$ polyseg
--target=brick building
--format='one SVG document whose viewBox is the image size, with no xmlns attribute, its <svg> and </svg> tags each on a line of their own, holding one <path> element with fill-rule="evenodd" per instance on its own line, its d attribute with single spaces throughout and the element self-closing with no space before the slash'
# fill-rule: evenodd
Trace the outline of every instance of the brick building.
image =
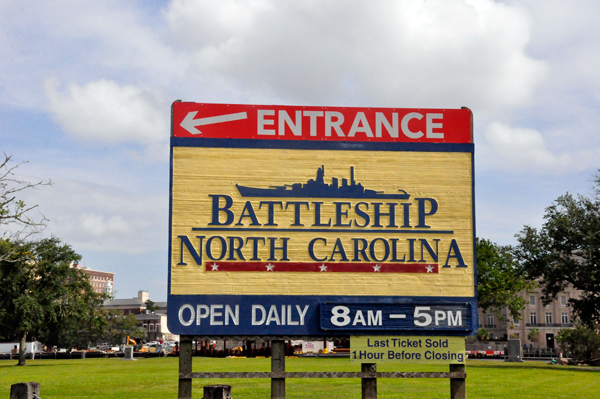
<svg viewBox="0 0 600 399">
<path fill-rule="evenodd" d="M 73 265 L 70 267 L 74 267 L 79 269 L 90 276 L 90 283 L 95 293 L 101 293 L 105 292 L 112 295 L 113 290 L 112 290 L 114 282 L 114 273 L 90 269 L 86 267 L 79 265 Z"/>
</svg>

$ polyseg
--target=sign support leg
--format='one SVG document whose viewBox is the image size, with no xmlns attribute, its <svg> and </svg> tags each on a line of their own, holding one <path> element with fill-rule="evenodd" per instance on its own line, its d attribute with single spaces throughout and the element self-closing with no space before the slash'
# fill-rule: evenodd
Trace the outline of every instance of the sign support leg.
<svg viewBox="0 0 600 399">
<path fill-rule="evenodd" d="M 180 336 L 179 361 L 179 373 L 192 373 L 192 336 Z M 179 378 L 178 399 L 192 399 L 192 379 L 185 379 Z"/>
<path fill-rule="evenodd" d="M 466 378 L 451 378 L 450 381 L 451 399 L 466 399 Z M 463 364 L 450 364 L 450 372 L 465 372 L 467 367 Z"/>
<path fill-rule="evenodd" d="M 377 399 L 377 378 L 361 378 L 362 392 L 362 399 Z M 377 367 L 376 363 L 361 363 L 361 372 L 365 373 L 366 372 L 377 372 Z"/>
<path fill-rule="evenodd" d="M 271 372 L 285 372 L 285 341 L 281 340 L 275 340 L 270 342 L 272 346 L 271 365 Z M 271 378 L 271 399 L 285 399 L 285 378 Z"/>
</svg>

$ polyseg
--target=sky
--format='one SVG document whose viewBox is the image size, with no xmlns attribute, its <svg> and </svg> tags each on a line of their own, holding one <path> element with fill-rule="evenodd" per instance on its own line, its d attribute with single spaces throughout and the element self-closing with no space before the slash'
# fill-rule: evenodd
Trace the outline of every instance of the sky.
<svg viewBox="0 0 600 399">
<path fill-rule="evenodd" d="M 24 193 L 22 198 L 29 204 L 39 204 L 39 211 L 49 220 L 44 234 L 57 236 L 81 254 L 83 266 L 115 273 L 116 298 L 133 298 L 140 289 L 148 290 L 153 301 L 167 300 L 170 104 L 175 100 L 208 103 L 417 108 L 470 108 L 474 115 L 476 234 L 504 245 L 515 243 L 514 235 L 526 225 L 541 227 L 545 208 L 565 192 L 590 194 L 600 152 L 600 29 L 600 2 L 545 0 L 379 0 L 291 0 L 51 1 L 0 1 L 0 149 L 17 162 L 28 161 L 18 168 L 18 177 L 32 182 L 52 180 L 52 185 Z"/>
</svg>

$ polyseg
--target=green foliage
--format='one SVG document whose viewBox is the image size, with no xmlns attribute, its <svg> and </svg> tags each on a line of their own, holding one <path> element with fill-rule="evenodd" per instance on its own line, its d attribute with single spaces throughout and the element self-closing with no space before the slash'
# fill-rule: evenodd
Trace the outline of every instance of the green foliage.
<svg viewBox="0 0 600 399">
<path fill-rule="evenodd" d="M 544 293 L 543 303 L 548 303 L 566 288 L 570 286 L 582 291 L 581 298 L 571 298 L 570 303 L 573 307 L 575 313 L 583 323 L 592 326 L 600 323 L 600 275 L 598 267 L 600 263 L 600 178 L 596 174 L 595 181 L 595 194 L 589 198 L 580 194 L 576 197 L 568 193 L 555 200 L 552 205 L 545 209 L 545 222 L 540 230 L 527 226 L 516 236 L 519 243 L 514 252 L 522 268 L 531 280 L 538 279 Z"/>
<path fill-rule="evenodd" d="M 531 342 L 535 342 L 535 343 L 539 342 L 539 340 L 541 336 L 541 331 L 538 329 L 534 327 L 535 328 L 531 328 L 527 336 L 527 337 Z"/>
<path fill-rule="evenodd" d="M 477 238 L 477 268 L 478 306 L 485 312 L 492 311 L 501 319 L 506 320 L 501 311 L 505 305 L 513 318 L 520 318 L 520 311 L 525 307 L 526 301 L 520 296 L 521 290 L 530 291 L 535 288 L 535 284 L 527 279 L 514 260 L 510 246 L 500 246 L 486 239 Z"/>
<path fill-rule="evenodd" d="M 79 269 L 69 267 L 73 263 L 81 259 L 68 244 L 63 244 L 55 237 L 28 242 L 12 242 L 4 241 L 0 247 L 0 333 L 6 339 L 22 339 L 26 337 L 39 339 L 48 345 L 62 345 L 77 344 L 79 339 L 86 339 L 89 335 L 101 332 L 104 324 L 104 315 L 100 307 L 106 295 L 94 293 L 89 281 L 89 277 Z"/>
<path fill-rule="evenodd" d="M 108 324 L 105 332 L 101 338 L 102 341 L 113 345 L 117 345 L 125 343 L 128 336 L 138 342 L 146 338 L 147 334 L 145 329 L 141 327 L 138 327 L 138 322 L 134 314 L 123 315 L 117 310 L 112 310 L 108 312 L 107 319 Z"/>
<path fill-rule="evenodd" d="M 488 330 L 484 328 L 477 329 L 476 336 L 479 341 L 488 341 L 489 339 L 489 332 Z"/>
<path fill-rule="evenodd" d="M 600 334 L 598 330 L 578 323 L 574 329 L 561 329 L 558 334 L 557 341 L 563 349 L 567 352 L 567 356 L 577 361 L 597 366 L 600 365 Z"/>
<path fill-rule="evenodd" d="M 153 312 L 158 309 L 160 307 L 155 305 L 157 304 L 153 301 L 149 299 L 145 301 L 146 309 L 147 310 L 151 312 Z"/>
</svg>

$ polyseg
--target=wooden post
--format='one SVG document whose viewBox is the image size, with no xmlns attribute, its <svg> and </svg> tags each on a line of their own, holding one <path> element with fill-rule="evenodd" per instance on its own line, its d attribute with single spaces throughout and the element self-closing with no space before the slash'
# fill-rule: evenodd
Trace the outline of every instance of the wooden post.
<svg viewBox="0 0 600 399">
<path fill-rule="evenodd" d="M 377 378 L 361 378 L 362 392 L 362 399 L 377 399 Z M 377 367 L 375 363 L 361 363 L 361 372 L 377 372 Z"/>
<path fill-rule="evenodd" d="M 466 399 L 466 382 L 465 378 L 450 378 L 451 399 Z M 466 366 L 463 364 L 450 364 L 450 372 L 466 372 Z"/>
<path fill-rule="evenodd" d="M 19 383 L 11 385 L 10 399 L 33 399 L 35 394 L 38 398 L 40 395 L 40 384 L 35 382 L 31 382 L 27 383 Z"/>
<path fill-rule="evenodd" d="M 285 372 L 285 342 L 282 340 L 275 340 L 271 342 L 272 346 L 271 365 L 271 372 Z M 271 399 L 285 399 L 285 378 L 271 378 Z"/>
<path fill-rule="evenodd" d="M 179 373 L 192 373 L 192 336 L 180 336 L 179 361 Z M 180 378 L 179 380 L 178 399 L 192 399 L 192 379 L 189 378 L 185 379 Z"/>
</svg>

